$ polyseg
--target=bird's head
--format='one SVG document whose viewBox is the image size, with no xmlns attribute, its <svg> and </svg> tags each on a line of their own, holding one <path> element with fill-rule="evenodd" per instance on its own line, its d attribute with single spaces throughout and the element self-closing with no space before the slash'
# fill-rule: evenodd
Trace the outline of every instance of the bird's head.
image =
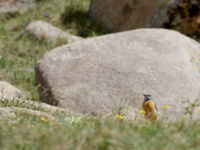
<svg viewBox="0 0 200 150">
<path fill-rule="evenodd" d="M 150 94 L 144 94 L 144 100 L 147 101 L 152 100 L 152 98 Z"/>
</svg>

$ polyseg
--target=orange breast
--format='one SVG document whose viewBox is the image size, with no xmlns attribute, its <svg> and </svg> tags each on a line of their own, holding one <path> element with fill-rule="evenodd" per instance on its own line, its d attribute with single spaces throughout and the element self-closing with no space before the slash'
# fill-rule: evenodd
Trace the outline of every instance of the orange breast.
<svg viewBox="0 0 200 150">
<path fill-rule="evenodd" d="M 158 114 L 156 106 L 154 102 L 152 101 L 147 101 L 143 103 L 143 109 L 146 113 L 145 114 L 146 118 L 152 120 L 157 120 L 158 118 Z"/>
</svg>

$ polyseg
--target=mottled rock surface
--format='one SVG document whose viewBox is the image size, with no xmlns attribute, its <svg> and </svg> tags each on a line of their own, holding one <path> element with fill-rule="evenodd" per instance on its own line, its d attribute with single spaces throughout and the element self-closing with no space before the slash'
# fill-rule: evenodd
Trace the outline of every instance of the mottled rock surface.
<svg viewBox="0 0 200 150">
<path fill-rule="evenodd" d="M 198 0 L 174 0 L 172 1 L 168 0 L 164 3 L 160 0 L 160 7 L 158 14 L 155 15 L 150 27 L 159 27 L 176 30 L 179 31 L 184 34 L 192 37 L 196 39 L 200 40 L 200 1 Z"/>
<path fill-rule="evenodd" d="M 27 27 L 25 31 L 26 32 L 32 35 L 39 40 L 41 40 L 53 42 L 65 42 L 70 43 L 76 41 L 83 39 L 82 38 L 71 34 L 56 27 L 47 22 L 43 21 L 33 21 L 35 22 L 31 22 Z"/>
<path fill-rule="evenodd" d="M 6 98 L 10 99 L 17 98 L 24 98 L 25 96 L 25 94 L 20 90 L 12 85 L 5 81 L 0 81 L 0 98 Z"/>
<path fill-rule="evenodd" d="M 200 45 L 193 40 L 175 31 L 159 29 L 141 29 L 131 31 L 107 35 L 95 38 L 91 38 L 63 46 L 46 53 L 42 59 L 37 62 L 36 69 L 36 77 L 37 83 L 43 86 L 39 89 L 41 98 L 44 102 L 57 105 L 71 111 L 73 113 L 84 113 L 93 110 L 97 112 L 108 111 L 112 110 L 118 106 L 123 105 L 138 109 L 141 109 L 141 105 L 143 101 L 143 93 L 151 94 L 158 106 L 159 112 L 162 112 L 164 105 L 168 105 L 168 112 L 174 114 L 169 117 L 176 117 L 181 114 L 183 110 L 182 105 L 182 101 L 186 99 L 195 100 L 198 95 L 200 87 L 199 61 L 200 51 Z"/>
<path fill-rule="evenodd" d="M 102 24 L 108 28 L 113 31 L 121 31 L 138 28 L 145 27 L 158 10 L 158 5 L 157 0 L 107 0 L 91 0 L 90 8 L 89 10 L 89 14 L 93 19 Z"/>
<path fill-rule="evenodd" d="M 198 0 L 139 0 L 108 0 L 110 1 L 104 0 L 91 0 L 89 12 L 90 16 L 95 20 L 108 28 L 113 31 L 122 31 L 132 29 L 142 28 L 147 27 L 160 28 L 164 28 L 176 30 L 195 39 L 200 40 L 200 1 Z"/>
</svg>

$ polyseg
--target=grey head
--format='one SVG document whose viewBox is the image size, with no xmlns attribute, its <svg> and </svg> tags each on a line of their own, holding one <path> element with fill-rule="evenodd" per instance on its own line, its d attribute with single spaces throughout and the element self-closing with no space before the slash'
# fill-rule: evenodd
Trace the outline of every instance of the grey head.
<svg viewBox="0 0 200 150">
<path fill-rule="evenodd" d="M 148 101 L 153 99 L 152 98 L 150 94 L 144 94 L 144 101 Z"/>
</svg>

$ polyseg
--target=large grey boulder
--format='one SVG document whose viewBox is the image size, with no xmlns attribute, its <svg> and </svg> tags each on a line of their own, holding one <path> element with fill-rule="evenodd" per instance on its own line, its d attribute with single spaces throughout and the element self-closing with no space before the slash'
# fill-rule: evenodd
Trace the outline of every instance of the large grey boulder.
<svg viewBox="0 0 200 150">
<path fill-rule="evenodd" d="M 94 110 L 99 112 L 112 110 L 118 106 L 122 105 L 140 109 L 143 101 L 143 93 L 151 94 L 158 106 L 159 111 L 164 109 L 164 105 L 169 106 L 168 111 L 173 114 L 172 116 L 180 115 L 183 111 L 182 104 L 182 100 L 189 99 L 192 101 L 196 99 L 200 90 L 199 58 L 200 50 L 200 45 L 193 40 L 175 31 L 160 29 L 141 29 L 131 31 L 107 35 L 95 38 L 91 38 L 81 41 L 63 46 L 46 53 L 42 59 L 37 62 L 36 69 L 36 77 L 37 83 L 41 85 L 39 90 L 41 98 L 44 102 L 57 105 L 67 109 L 74 113 L 82 113 Z"/>
<path fill-rule="evenodd" d="M 113 31 L 121 31 L 139 28 L 144 27 L 150 22 L 152 18 L 158 10 L 158 5 L 157 0 L 108 0 L 91 0 L 91 2 L 89 10 L 89 14 L 93 19 L 102 24 L 108 28 Z"/>
<path fill-rule="evenodd" d="M 83 39 L 82 38 L 71 34 L 56 27 L 47 22 L 43 21 L 34 21 L 30 23 L 29 23 L 27 27 L 26 28 L 25 32 L 30 34 L 32 35 L 39 40 L 42 40 L 52 42 L 65 42 L 70 43 L 79 40 Z"/>
<path fill-rule="evenodd" d="M 192 37 L 196 39 L 200 39 L 200 33 L 199 29 L 200 25 L 200 0 L 108 0 L 91 0 L 89 11 L 89 15 L 95 20 L 108 28 L 112 31 L 121 31 L 140 28 L 149 27 L 154 27 L 172 29 L 179 31 L 184 34 Z"/>
<path fill-rule="evenodd" d="M 25 96 L 25 94 L 19 89 L 5 81 L 0 81 L 0 98 L 6 98 L 10 99 L 19 98 L 24 98 Z"/>
</svg>

